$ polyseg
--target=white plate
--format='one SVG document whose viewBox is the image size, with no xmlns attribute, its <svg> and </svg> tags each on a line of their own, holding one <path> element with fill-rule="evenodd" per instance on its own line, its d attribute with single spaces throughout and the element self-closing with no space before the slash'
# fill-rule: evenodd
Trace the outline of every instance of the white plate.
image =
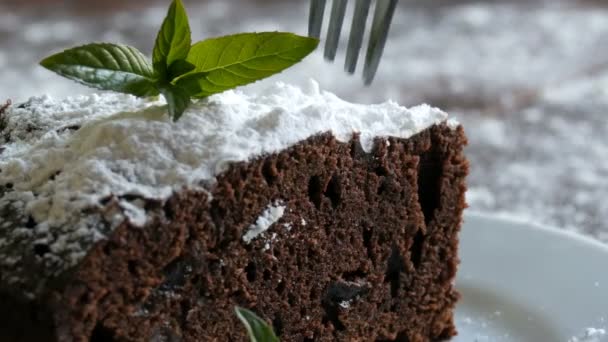
<svg viewBox="0 0 608 342">
<path fill-rule="evenodd" d="M 486 341 L 555 342 L 591 341 L 598 342 L 608 341 L 608 246 L 577 234 L 487 215 L 469 213 L 465 216 L 460 249 L 461 261 L 456 286 L 463 296 L 456 309 L 456 324 L 460 334 L 452 341 L 463 342 Z M 599 329 L 607 330 L 603 335 Z"/>
</svg>

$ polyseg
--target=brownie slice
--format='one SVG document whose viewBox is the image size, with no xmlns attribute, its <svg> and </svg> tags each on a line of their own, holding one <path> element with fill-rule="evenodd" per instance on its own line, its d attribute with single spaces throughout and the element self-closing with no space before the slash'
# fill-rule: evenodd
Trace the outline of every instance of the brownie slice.
<svg viewBox="0 0 608 342">
<path fill-rule="evenodd" d="M 145 210 L 146 218 L 142 226 L 132 217 L 111 228 L 107 221 L 106 235 L 89 243 L 85 254 L 67 268 L 41 262 L 41 258 L 56 253 L 54 245 L 40 243 L 0 243 L 2 254 L 9 255 L 10 249 L 24 249 L 12 268 L 4 261 L 0 281 L 0 334 L 2 341 L 245 341 L 246 333 L 233 312 L 236 305 L 249 308 L 268 321 L 282 341 L 431 341 L 447 339 L 456 334 L 452 313 L 459 296 L 453 286 L 458 263 L 458 234 L 461 224 L 468 164 L 462 152 L 466 141 L 462 127 L 442 121 L 406 138 L 376 136 L 371 150 L 366 151 L 358 135 L 344 142 L 329 132 L 315 134 L 280 151 L 232 163 L 211 181 L 200 182 L 199 187 L 186 186 L 162 201 L 139 195 L 115 195 L 104 198 L 102 205 L 81 214 L 105 218 L 126 209 L 119 203 L 126 198 Z M 8 206 L 0 207 L 0 212 L 13 229 L 40 229 L 38 221 Z M 1 184 L 0 198 L 12 192 L 11 185 Z M 7 229 L 2 229 L 0 239 L 6 240 Z"/>
</svg>

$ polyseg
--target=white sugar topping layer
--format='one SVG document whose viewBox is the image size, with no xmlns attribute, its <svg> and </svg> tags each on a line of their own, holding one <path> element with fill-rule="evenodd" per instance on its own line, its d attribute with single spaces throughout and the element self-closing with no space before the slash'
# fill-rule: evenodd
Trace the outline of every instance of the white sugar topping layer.
<svg viewBox="0 0 608 342">
<path fill-rule="evenodd" d="M 346 142 L 352 138 L 353 132 L 359 132 L 363 149 L 369 151 L 376 136 L 390 136 L 407 138 L 433 125 L 447 120 L 447 114 L 428 105 L 406 108 L 391 101 L 375 105 L 362 105 L 345 102 L 334 95 L 320 90 L 313 80 L 306 90 L 278 83 L 257 94 L 246 94 L 239 91 L 228 91 L 192 105 L 178 122 L 174 122 L 167 116 L 165 102 L 139 99 L 127 95 L 111 94 L 84 96 L 58 100 L 47 97 L 32 98 L 22 106 L 13 106 L 8 114 L 8 126 L 0 137 L 10 138 L 0 154 L 0 186 L 11 186 L 12 190 L 0 196 L 0 211 L 8 206 L 21 207 L 25 215 L 33 218 L 36 224 L 32 230 L 16 230 L 50 246 L 50 254 L 68 252 L 72 264 L 83 254 L 82 240 L 96 241 L 108 233 L 96 228 L 90 217 L 82 220 L 82 209 L 100 206 L 100 199 L 125 196 L 165 200 L 175 191 L 187 187 L 196 189 L 201 181 L 213 182 L 217 174 L 225 170 L 231 162 L 246 161 L 261 155 L 277 152 L 318 133 L 331 131 L 338 140 Z M 146 216 L 139 201 L 120 200 L 122 212 L 117 214 L 114 221 L 118 223 L 126 216 L 136 225 L 145 225 Z M 0 260 L 2 260 L 2 245 L 11 242 L 0 238 Z"/>
</svg>

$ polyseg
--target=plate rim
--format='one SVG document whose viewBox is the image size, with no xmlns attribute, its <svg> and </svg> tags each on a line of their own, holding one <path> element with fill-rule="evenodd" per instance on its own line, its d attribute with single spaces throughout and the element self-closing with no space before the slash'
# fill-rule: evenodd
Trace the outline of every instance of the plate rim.
<svg viewBox="0 0 608 342">
<path fill-rule="evenodd" d="M 498 220 L 507 223 L 514 224 L 520 226 L 525 226 L 559 238 L 563 238 L 577 241 L 583 244 L 589 245 L 606 253 L 608 253 L 608 244 L 598 239 L 591 236 L 564 228 L 543 224 L 539 222 L 532 221 L 528 219 L 502 212 L 491 212 L 472 210 L 465 210 L 463 217 L 463 221 L 461 228 L 465 225 L 465 221 L 469 218 L 488 220 Z"/>
<path fill-rule="evenodd" d="M 534 324 L 525 322 L 524 325 L 512 323 L 512 319 L 508 319 L 503 315 L 505 320 L 494 326 L 495 330 L 486 330 L 486 325 L 480 328 L 479 324 L 470 326 L 461 322 L 458 326 L 459 331 L 465 334 L 455 341 L 470 341 L 471 334 L 493 337 L 506 336 L 514 332 L 524 333 L 516 339 L 514 335 L 504 341 L 515 341 L 530 340 L 543 340 L 536 337 L 539 322 L 549 322 L 548 331 L 556 334 L 554 340 L 573 341 L 573 338 L 583 338 L 587 327 L 597 327 L 608 332 L 608 312 L 605 305 L 593 305 L 586 307 L 589 302 L 605 303 L 608 299 L 605 289 L 608 281 L 605 275 L 596 279 L 600 281 L 591 284 L 595 277 L 573 278 L 569 279 L 585 279 L 584 283 L 578 280 L 574 282 L 574 289 L 589 288 L 589 295 L 583 296 L 583 304 L 574 306 L 581 317 L 573 318 L 571 312 L 555 315 L 563 310 L 553 305 L 544 306 L 560 291 L 551 290 L 549 296 L 541 295 L 538 300 L 532 300 L 526 288 L 537 281 L 535 276 L 525 277 L 523 283 L 510 290 L 504 290 L 511 285 L 503 286 L 494 287 L 494 282 L 477 281 L 481 279 L 478 266 L 468 267 L 467 275 L 462 273 L 463 269 L 459 268 L 457 278 L 461 277 L 460 284 L 465 286 L 474 285 L 473 289 L 478 285 L 483 289 L 493 289 L 493 292 L 504 294 L 498 298 L 513 303 L 527 311 L 532 307 L 532 314 Z M 468 231 L 468 238 L 475 237 L 476 229 L 483 229 L 491 235 L 481 234 L 482 237 L 491 237 L 492 225 L 496 224 L 495 228 L 502 231 L 501 235 L 514 235 L 520 239 L 522 232 L 529 231 L 533 237 L 526 246 L 536 245 L 539 241 L 552 240 L 550 245 L 561 246 L 556 249 L 552 247 L 550 253 L 554 253 L 564 246 L 570 246 L 576 250 L 585 249 L 585 255 L 593 255 L 594 264 L 603 263 L 608 254 L 608 244 L 590 236 L 569 229 L 557 227 L 532 221 L 523 217 L 512 216 L 508 213 L 467 210 L 463 216 L 462 233 L 467 232 L 467 223 L 475 225 L 481 224 Z M 465 317 L 471 317 L 471 308 L 479 305 L 469 303 L 464 311 L 462 305 L 464 298 L 461 298 L 460 307 L 455 310 Z M 495 309 L 495 305 L 486 306 L 485 304 L 481 306 L 483 315 L 479 316 L 482 320 Z M 602 334 L 591 340 L 595 342 L 604 341 L 608 342 L 608 334 Z M 546 262 L 547 258 L 537 258 L 530 265 L 537 265 Z M 532 286 L 534 292 L 546 285 L 541 284 Z M 461 243 L 458 256 L 463 257 L 463 245 Z M 467 259 L 475 260 L 474 255 L 469 251 Z M 488 247 L 482 251 L 486 254 L 492 247 Z M 549 273 L 555 276 L 555 266 Z M 482 273 L 486 271 L 486 267 L 481 265 Z M 461 259 L 461 268 L 466 261 Z M 489 299 L 495 298 L 491 292 Z M 518 329 L 513 331 L 512 324 Z M 508 274 L 513 274 L 512 267 Z M 514 311 L 506 310 L 512 315 Z M 587 341 L 587 339 L 580 339 L 580 341 Z M 458 279 L 455 286 L 458 288 Z M 600 287 L 600 283 L 605 285 Z M 601 293 L 600 297 L 596 297 Z"/>
</svg>

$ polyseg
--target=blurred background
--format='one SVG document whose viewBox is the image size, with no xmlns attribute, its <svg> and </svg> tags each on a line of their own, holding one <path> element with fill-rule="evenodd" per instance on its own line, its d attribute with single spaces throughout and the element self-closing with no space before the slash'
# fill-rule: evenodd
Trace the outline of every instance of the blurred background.
<svg viewBox="0 0 608 342">
<path fill-rule="evenodd" d="M 408 106 L 426 102 L 448 111 L 464 124 L 470 140 L 468 152 L 472 167 L 468 197 L 471 210 L 489 212 L 578 231 L 608 243 L 608 0 L 496 0 L 476 1 L 454 0 L 401 0 L 377 76 L 371 87 L 364 87 L 359 74 L 350 77 L 343 72 L 344 48 L 347 38 L 345 31 L 336 64 L 323 62 L 322 48 L 302 63 L 273 79 L 299 84 L 315 79 L 325 88 L 353 102 L 372 103 L 391 99 Z M 24 101 L 31 96 L 45 94 L 61 97 L 92 92 L 86 88 L 65 80 L 38 66 L 37 62 L 45 56 L 71 46 L 94 41 L 108 41 L 132 45 L 149 54 L 170 0 L 0 0 L 0 100 Z M 256 0 L 184 0 L 190 15 L 194 40 L 243 31 L 280 30 L 306 34 L 309 1 Z M 263 81 L 243 90 L 253 92 L 272 81 Z M 352 2 L 347 15 L 352 15 Z"/>
</svg>

